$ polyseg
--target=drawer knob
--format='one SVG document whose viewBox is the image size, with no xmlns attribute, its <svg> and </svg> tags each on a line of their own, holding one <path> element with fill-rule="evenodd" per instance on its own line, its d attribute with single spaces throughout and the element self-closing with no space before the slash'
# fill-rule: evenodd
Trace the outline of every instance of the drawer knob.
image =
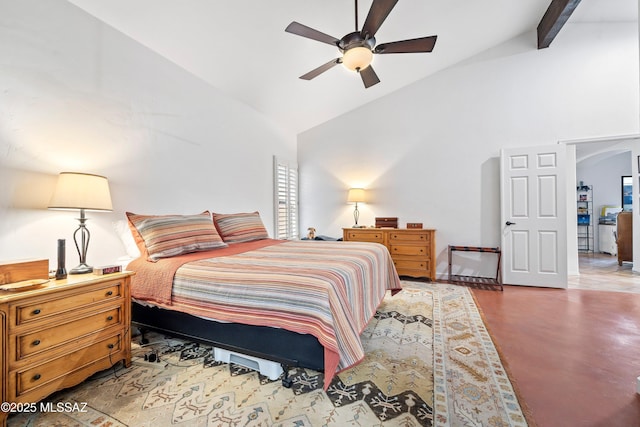
<svg viewBox="0 0 640 427">
<path fill-rule="evenodd" d="M 37 380 L 41 379 L 41 375 L 40 374 L 36 374 L 32 377 L 34 381 L 39 381 Z"/>
<path fill-rule="evenodd" d="M 113 320 L 113 316 L 108 316 L 107 319 L 107 321 L 109 321 Z"/>
<path fill-rule="evenodd" d="M 114 344 L 110 343 L 110 345 L 109 343 L 107 347 L 110 349 L 113 349 L 115 347 Z"/>
<path fill-rule="evenodd" d="M 41 310 L 40 309 L 37 309 L 33 310 L 32 314 L 35 315 L 37 315 L 41 313 Z"/>
<path fill-rule="evenodd" d="M 41 341 L 36 339 L 36 341 L 35 339 L 32 343 L 33 346 L 38 346 L 41 342 Z"/>
<path fill-rule="evenodd" d="M 107 291 L 106 293 L 106 296 L 111 296 L 113 295 L 113 291 L 109 290 L 111 291 Z"/>
</svg>

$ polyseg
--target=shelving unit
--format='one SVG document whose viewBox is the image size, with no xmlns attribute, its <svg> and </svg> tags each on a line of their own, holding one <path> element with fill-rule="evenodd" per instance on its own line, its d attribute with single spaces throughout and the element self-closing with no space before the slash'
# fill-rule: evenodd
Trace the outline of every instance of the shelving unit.
<svg viewBox="0 0 640 427">
<path fill-rule="evenodd" d="M 578 243 L 577 241 L 578 251 L 585 252 L 594 252 L 594 235 L 593 212 L 593 187 L 589 185 L 579 185 L 577 188 L 577 224 L 578 228 L 577 233 Z"/>
</svg>

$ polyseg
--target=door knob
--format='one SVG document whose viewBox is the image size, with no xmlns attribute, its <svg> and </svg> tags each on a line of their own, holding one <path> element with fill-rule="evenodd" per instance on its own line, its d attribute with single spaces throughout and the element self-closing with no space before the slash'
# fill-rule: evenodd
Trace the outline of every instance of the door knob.
<svg viewBox="0 0 640 427">
<path fill-rule="evenodd" d="M 513 225 L 517 224 L 516 223 L 509 221 L 507 221 L 506 224 L 508 226 Z"/>
</svg>

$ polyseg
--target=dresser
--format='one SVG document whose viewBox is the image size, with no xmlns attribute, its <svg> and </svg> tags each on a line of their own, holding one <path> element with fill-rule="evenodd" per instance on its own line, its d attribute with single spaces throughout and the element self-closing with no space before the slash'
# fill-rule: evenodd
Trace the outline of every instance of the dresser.
<svg viewBox="0 0 640 427">
<path fill-rule="evenodd" d="M 621 265 L 625 261 L 633 262 L 633 223 L 632 212 L 628 211 L 623 211 L 618 214 L 617 219 L 617 238 L 618 264 Z"/>
<path fill-rule="evenodd" d="M 131 271 L 106 275 L 70 275 L 64 280 L 52 280 L 38 288 L 20 291 L 0 291 L 0 314 L 1 340 L 0 365 L 2 369 L 2 401 L 15 404 L 36 403 L 55 391 L 79 384 L 94 373 L 109 368 L 120 360 L 129 367 L 131 358 L 130 307 L 130 285 Z M 0 412 L 0 426 L 6 426 L 7 413 Z"/>
<path fill-rule="evenodd" d="M 392 258 L 397 271 L 400 276 L 425 277 L 435 282 L 435 229 L 397 229 L 375 228 L 344 228 L 343 233 L 343 241 L 359 241 L 380 243 L 387 247 Z"/>
</svg>

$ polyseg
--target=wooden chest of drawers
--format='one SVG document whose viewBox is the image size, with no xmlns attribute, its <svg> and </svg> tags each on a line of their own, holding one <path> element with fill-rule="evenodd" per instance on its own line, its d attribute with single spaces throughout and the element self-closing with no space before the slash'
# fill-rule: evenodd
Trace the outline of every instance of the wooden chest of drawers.
<svg viewBox="0 0 640 427">
<path fill-rule="evenodd" d="M 618 264 L 621 266 L 624 261 L 633 262 L 633 223 L 632 212 L 628 211 L 623 211 L 618 214 L 617 219 L 617 242 Z"/>
<path fill-rule="evenodd" d="M 343 233 L 343 241 L 363 241 L 380 243 L 386 246 L 389 251 L 400 276 L 425 277 L 435 282 L 435 229 L 395 229 L 373 228 L 344 228 Z"/>
<path fill-rule="evenodd" d="M 69 275 L 68 280 L 52 281 L 40 288 L 18 292 L 0 291 L 0 317 L 1 339 L 0 365 L 2 369 L 2 402 L 25 403 L 37 402 L 55 391 L 78 384 L 94 373 L 108 368 L 121 360 L 129 367 L 131 356 L 130 311 L 130 272 L 105 275 Z M 8 414 L 0 412 L 0 426 L 4 426 Z"/>
</svg>

